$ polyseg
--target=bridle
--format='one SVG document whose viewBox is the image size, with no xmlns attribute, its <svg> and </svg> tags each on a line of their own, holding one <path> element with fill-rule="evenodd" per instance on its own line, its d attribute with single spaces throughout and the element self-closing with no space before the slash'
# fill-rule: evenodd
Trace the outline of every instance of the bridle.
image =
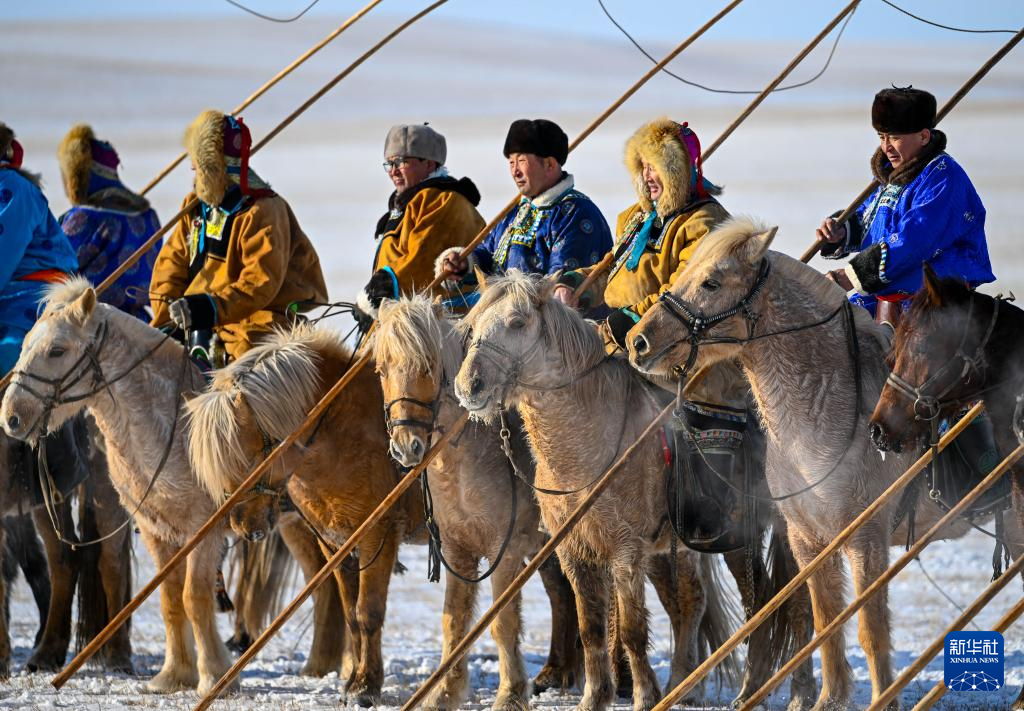
<svg viewBox="0 0 1024 711">
<path fill-rule="evenodd" d="M 975 300 L 972 295 L 969 300 L 967 321 L 955 354 L 921 384 L 916 386 L 893 372 L 888 375 L 887 382 L 894 390 L 912 401 L 915 419 L 921 421 L 936 421 L 942 409 L 972 396 L 966 396 L 944 399 L 973 372 L 981 374 L 984 368 L 984 351 L 995 329 L 1002 297 L 995 297 L 991 319 L 986 332 L 970 356 L 964 351 L 969 333 Z M 935 388 L 936 384 L 950 372 L 954 372 L 960 363 L 960 373 L 946 385 L 933 394 L 929 394 L 928 390 Z"/>
</svg>

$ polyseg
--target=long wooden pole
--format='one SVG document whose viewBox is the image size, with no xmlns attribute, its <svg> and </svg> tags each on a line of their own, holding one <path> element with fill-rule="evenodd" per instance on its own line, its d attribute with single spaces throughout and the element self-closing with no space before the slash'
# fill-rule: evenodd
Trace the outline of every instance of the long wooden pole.
<svg viewBox="0 0 1024 711">
<path fill-rule="evenodd" d="M 1016 448 L 994 469 L 953 507 L 945 514 L 901 556 L 875 580 L 807 644 L 800 650 L 767 681 L 744 702 L 739 711 L 751 711 L 794 671 L 819 647 L 841 629 L 846 622 L 913 560 L 917 557 L 945 526 L 957 518 L 967 507 L 1000 479 L 1024 454 L 1024 443 Z M 886 702 L 897 694 L 902 687 L 894 683 L 880 699 L 871 708 L 883 708 Z M 907 682 L 917 674 L 916 670 L 907 677 Z M 907 671 L 915 669 L 913 664 Z M 921 668 L 928 663 L 926 659 Z"/>
<path fill-rule="evenodd" d="M 58 689 L 93 655 L 159 585 L 176 565 L 206 536 L 240 499 L 233 495 L 215 512 L 211 518 L 126 606 L 69 664 L 67 668 L 55 677 L 52 682 Z M 235 494 L 254 485 L 266 469 L 306 432 L 362 368 L 369 362 L 370 357 L 368 353 L 360 357 L 320 400 L 300 427 L 276 447 L 261 464 L 257 466 L 241 484 Z M 570 145 L 570 150 L 576 147 L 647 81 L 722 17 L 744 0 L 733 0 L 724 9 L 666 56 L 589 125 Z M 416 15 L 386 37 L 291 115 L 253 148 L 254 152 L 277 134 L 312 103 L 400 31 L 448 0 L 440 0 Z M 512 201 L 509 206 L 475 237 L 463 250 L 463 256 L 467 255 L 483 240 L 487 233 L 516 202 Z M 441 274 L 429 285 L 431 290 L 445 278 Z M 130 259 L 140 257 L 149 247 L 144 245 Z M 115 272 L 107 281 L 115 280 L 119 275 Z"/>
<path fill-rule="evenodd" d="M 240 113 L 274 86 L 354 24 L 371 10 L 382 2 L 382 0 L 372 0 L 369 3 L 352 15 L 343 23 L 329 34 L 281 70 L 232 110 L 232 114 Z M 187 157 L 187 153 L 182 152 L 143 188 L 140 194 L 145 195 L 153 188 Z"/>
<path fill-rule="evenodd" d="M 936 123 L 942 120 L 959 102 L 990 70 L 1024 38 L 1024 27 L 1019 31 L 984 64 L 938 111 L 936 117 Z M 847 221 L 854 213 L 857 208 L 868 198 L 878 185 L 878 180 L 873 180 L 843 212 L 836 220 L 839 223 Z M 819 252 L 825 242 L 821 240 L 816 240 L 805 251 L 801 257 L 801 261 L 808 262 Z"/>
<path fill-rule="evenodd" d="M 860 0 L 853 0 L 807 45 L 794 58 L 753 100 L 702 153 L 700 159 L 703 165 L 738 127 L 789 75 L 802 61 L 838 24 L 845 16 L 854 11 Z M 582 295 L 614 262 L 614 252 L 610 250 L 588 274 L 577 290 L 577 295 Z"/>
<path fill-rule="evenodd" d="M 315 576 L 309 580 L 300 593 L 292 600 L 238 659 L 209 692 L 194 706 L 194 711 L 205 711 L 216 699 L 237 677 L 248 664 L 318 587 L 330 577 L 334 571 L 355 548 L 362 537 L 385 516 L 449 441 L 460 433 L 468 421 L 469 413 L 464 411 L 459 418 L 428 451 L 419 465 L 410 470 L 333 555 Z"/>
<path fill-rule="evenodd" d="M 58 690 L 88 661 L 144 601 L 149 597 L 176 566 L 213 530 L 219 526 L 221 521 L 241 499 L 245 491 L 255 485 L 263 474 L 278 459 L 304 434 L 309 430 L 338 394 L 356 375 L 369 359 L 369 354 L 363 354 L 313 408 L 303 423 L 287 437 L 249 474 L 232 494 L 134 597 L 68 664 L 51 682 Z M 281 122 L 257 144 L 253 146 L 252 153 L 257 152 L 314 103 L 397 35 L 448 0 L 438 0 L 398 26 L 335 77 Z M 193 200 L 155 234 L 97 288 L 100 293 L 112 283 L 144 253 L 198 201 Z M 7 383 L 1 382 L 0 389 Z"/>
<path fill-rule="evenodd" d="M 698 684 L 797 590 L 801 587 L 814 572 L 843 546 L 861 526 L 877 513 L 925 468 L 933 456 L 930 448 L 876 499 L 870 504 L 827 545 L 807 566 L 802 569 L 770 600 L 702 663 L 685 679 L 672 690 L 654 707 L 653 711 L 667 711 Z M 982 403 L 977 403 L 941 438 L 938 447 L 941 451 L 980 414 L 983 408 Z"/>
<path fill-rule="evenodd" d="M 513 580 L 474 626 L 442 661 L 437 670 L 425 681 L 402 707 L 402 711 L 410 711 L 423 701 L 429 693 L 458 662 L 497 616 L 548 558 L 607 488 L 612 478 L 635 451 L 655 430 L 672 411 L 675 406 L 674 401 L 663 409 L 632 444 L 626 449 L 596 483 L 560 527 L 554 532 L 549 540 Z"/>
<path fill-rule="evenodd" d="M 255 153 L 288 126 L 314 103 L 399 34 L 423 17 L 448 1 L 437 0 L 390 32 L 336 76 L 302 105 L 281 122 L 252 148 L 251 155 Z M 134 265 L 170 230 L 175 227 L 179 220 L 191 212 L 198 204 L 198 200 L 194 198 L 188 202 L 158 230 L 152 235 L 113 272 L 96 287 L 97 295 L 101 294 Z M 0 391 L 10 382 L 11 372 L 0 378 Z"/>
<path fill-rule="evenodd" d="M 939 681 L 928 694 L 924 697 L 913 707 L 913 711 L 928 711 L 947 691 L 944 681 Z M 1024 612 L 1024 597 L 1013 606 L 995 626 L 993 630 L 1003 634 Z M 984 600 L 977 610 L 970 608 L 963 613 L 947 630 L 938 642 L 938 647 L 932 655 L 933 658 L 942 647 L 944 642 L 945 634 L 961 630 L 966 624 L 984 605 L 988 604 L 988 600 Z M 1011 566 L 999 579 L 1015 577 L 1017 571 Z M 1024 557 L 1020 557 L 1013 565 L 1024 566 Z M 999 583 L 998 579 L 993 584 Z"/>
</svg>

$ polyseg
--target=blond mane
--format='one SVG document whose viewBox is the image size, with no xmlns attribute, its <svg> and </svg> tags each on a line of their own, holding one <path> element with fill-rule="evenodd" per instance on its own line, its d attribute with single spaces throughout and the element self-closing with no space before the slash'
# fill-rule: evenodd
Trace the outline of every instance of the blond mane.
<svg viewBox="0 0 1024 711">
<path fill-rule="evenodd" d="M 371 344 L 377 362 L 393 368 L 413 373 L 422 373 L 431 378 L 440 377 L 447 373 L 451 378 L 457 373 L 462 355 L 461 341 L 453 325 L 435 311 L 435 306 L 427 295 L 418 294 L 395 301 L 387 300 L 381 303 L 377 326 L 372 337 Z"/>
</svg>

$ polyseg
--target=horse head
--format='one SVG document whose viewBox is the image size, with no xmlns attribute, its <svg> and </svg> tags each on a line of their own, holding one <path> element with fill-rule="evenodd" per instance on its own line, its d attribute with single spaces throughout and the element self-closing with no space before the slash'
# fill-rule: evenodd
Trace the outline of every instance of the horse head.
<svg viewBox="0 0 1024 711">
<path fill-rule="evenodd" d="M 986 377 L 985 348 L 997 313 L 987 297 L 973 294 L 965 284 L 955 279 L 941 279 L 925 264 L 923 288 L 914 296 L 911 306 L 898 325 L 888 359 L 891 371 L 870 420 L 871 440 L 880 451 L 900 451 L 903 445 L 926 436 L 932 421 L 955 414 L 956 409 L 965 405 L 985 387 Z"/>
<path fill-rule="evenodd" d="M 748 336 L 749 306 L 767 277 L 765 255 L 778 229 L 760 225 L 748 219 L 733 218 L 700 240 L 685 269 L 672 286 L 629 332 L 626 339 L 630 360 L 637 369 L 650 374 L 671 377 L 683 369 L 689 374 L 700 367 L 737 356 L 742 346 L 739 341 Z"/>
<path fill-rule="evenodd" d="M 87 400 L 102 389 L 104 376 L 98 359 L 107 337 L 105 320 L 97 315 L 97 296 L 88 280 L 79 277 L 49 288 L 43 313 L 25 337 L 20 356 L 12 372 L 12 380 L 4 395 L 0 412 L 3 428 L 11 436 L 34 444 L 42 436 L 57 429 L 87 404 Z"/>
<path fill-rule="evenodd" d="M 462 405 L 476 417 L 488 419 L 496 415 L 501 407 L 515 405 L 525 392 L 561 388 L 566 381 L 566 375 L 604 355 L 599 336 L 577 313 L 552 296 L 556 283 L 552 280 L 511 270 L 506 276 L 488 279 L 482 287 L 481 298 L 461 325 L 469 338 L 468 349 L 455 382 L 455 391 Z"/>
<path fill-rule="evenodd" d="M 455 334 L 452 326 L 446 322 L 442 307 L 425 296 L 417 295 L 396 301 L 388 300 L 382 301 L 373 340 L 376 368 L 383 390 L 385 414 L 390 441 L 389 449 L 392 457 L 403 466 L 412 467 L 420 463 L 428 448 L 440 405 L 461 358 L 461 346 L 453 342 Z"/>
</svg>

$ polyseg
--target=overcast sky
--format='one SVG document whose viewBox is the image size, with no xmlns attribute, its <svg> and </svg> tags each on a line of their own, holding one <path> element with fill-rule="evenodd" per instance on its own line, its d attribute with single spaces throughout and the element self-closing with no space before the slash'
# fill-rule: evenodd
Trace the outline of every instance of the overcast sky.
<svg viewBox="0 0 1024 711">
<path fill-rule="evenodd" d="M 511 31 L 548 30 L 624 40 L 603 14 L 597 0 L 453 0 L 435 12 L 437 16 L 506 26 Z M 708 38 L 725 40 L 811 37 L 847 3 L 836 0 L 746 0 L 708 34 Z M 72 3 L 67 0 L 35 0 L 31 2 L 5 3 L 5 19 L 62 19 L 170 16 L 238 17 L 245 14 L 224 0 L 92 0 Z M 609 11 L 640 40 L 659 42 L 681 39 L 727 3 L 723 0 L 603 0 Z M 941 42 L 999 42 L 999 36 L 957 33 L 925 25 L 884 4 L 881 0 L 863 0 L 845 35 L 854 40 Z M 969 2 L 962 0 L 894 0 L 897 5 L 936 22 L 973 29 L 1019 29 L 1024 23 L 1024 3 L 1019 0 L 988 0 Z M 325 29 L 337 23 L 365 4 L 365 0 L 320 0 L 310 12 L 296 22 Z M 238 0 L 250 8 L 277 17 L 292 17 L 308 5 L 311 0 Z M 408 15 L 427 4 L 420 0 L 385 0 L 373 13 Z"/>
</svg>

